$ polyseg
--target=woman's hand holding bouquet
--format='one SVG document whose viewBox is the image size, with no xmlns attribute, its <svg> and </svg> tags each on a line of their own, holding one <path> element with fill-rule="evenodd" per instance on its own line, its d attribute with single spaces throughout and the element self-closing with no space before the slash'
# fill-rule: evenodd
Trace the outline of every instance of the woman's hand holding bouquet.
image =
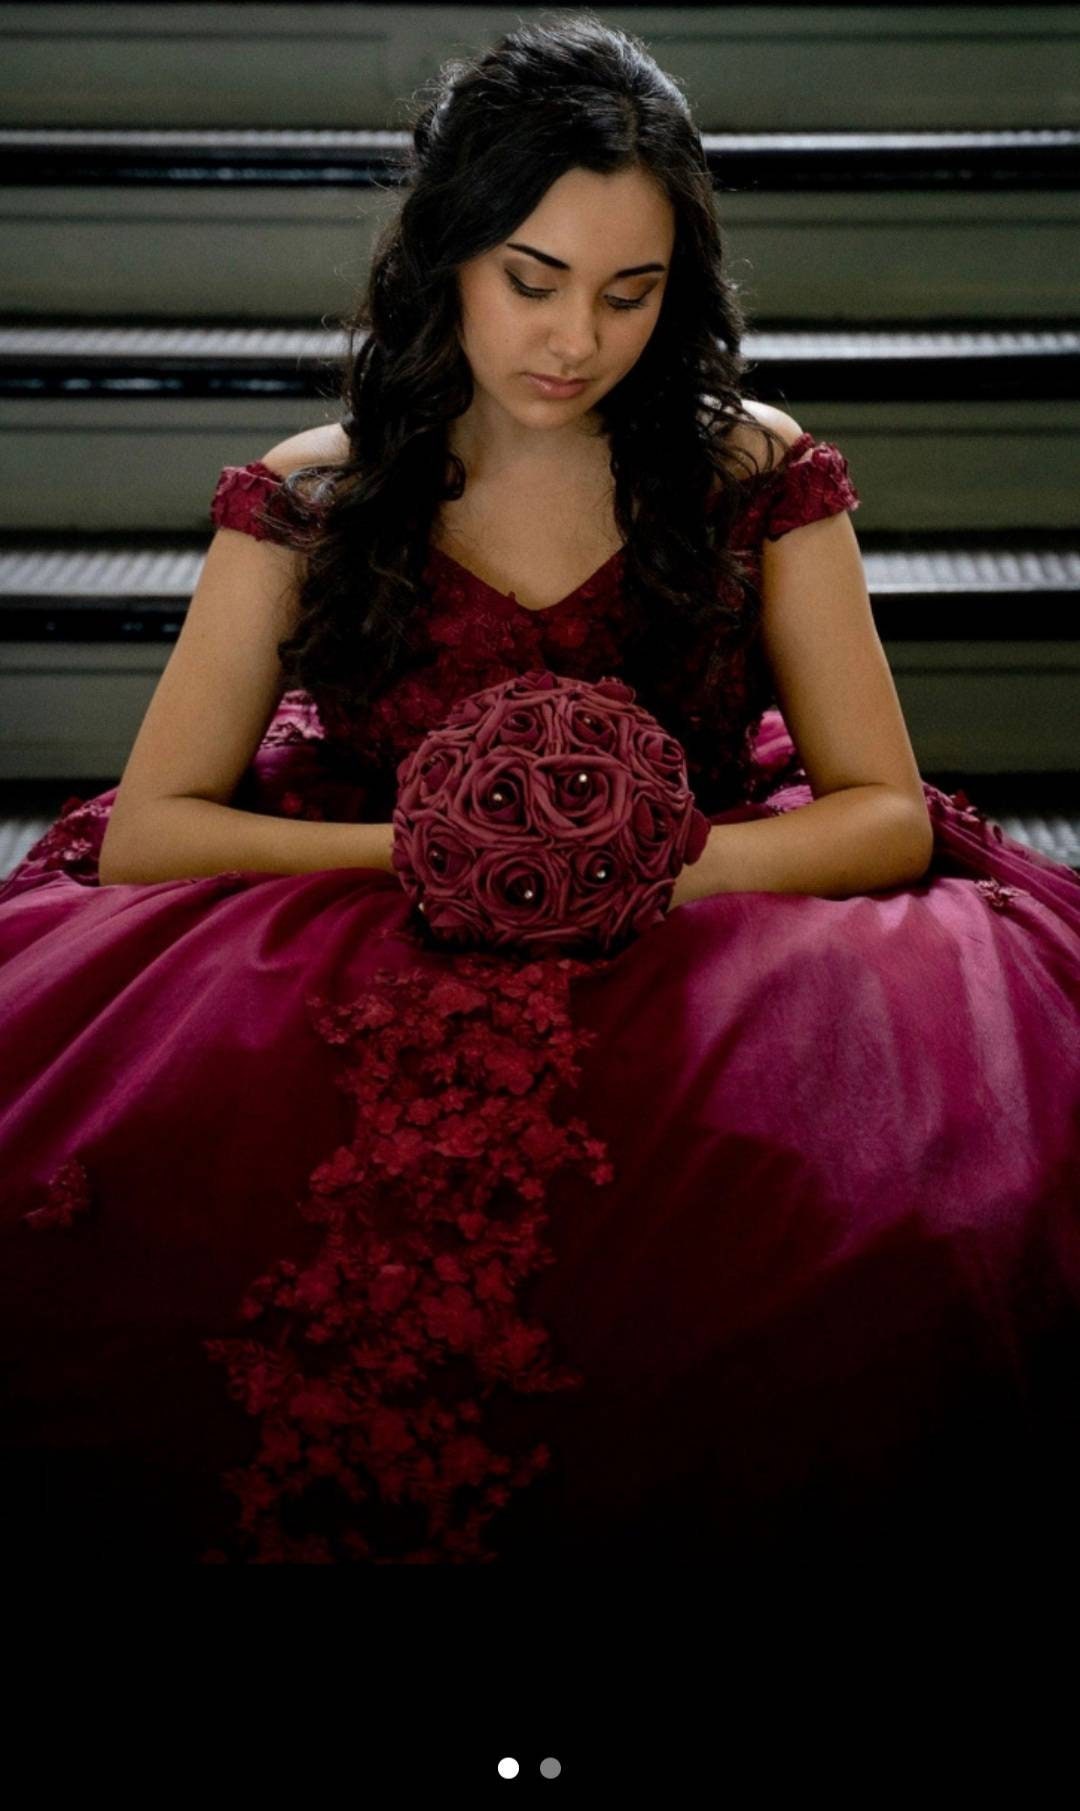
<svg viewBox="0 0 1080 1811">
<path fill-rule="evenodd" d="M 615 677 L 589 683 L 537 669 L 459 700 L 447 717 L 398 767 L 391 862 L 433 942 L 455 948 L 492 948 L 523 953 L 610 954 L 664 918 L 681 868 L 698 860 L 709 837 L 709 824 L 689 792 L 684 749 L 634 698 L 633 688 Z"/>
</svg>

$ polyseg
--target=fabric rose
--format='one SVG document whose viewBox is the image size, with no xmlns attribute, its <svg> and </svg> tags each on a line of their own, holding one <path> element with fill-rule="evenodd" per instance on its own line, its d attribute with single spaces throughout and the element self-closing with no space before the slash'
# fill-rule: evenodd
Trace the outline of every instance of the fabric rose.
<svg viewBox="0 0 1080 1811">
<path fill-rule="evenodd" d="M 698 860 L 708 839 L 709 823 L 693 802 L 682 746 L 641 706 L 627 683 L 611 676 L 592 683 L 536 669 L 465 697 L 398 767 L 392 864 L 433 942 L 457 948 L 480 947 L 535 953 L 610 954 L 664 918 L 681 868 Z"/>
</svg>

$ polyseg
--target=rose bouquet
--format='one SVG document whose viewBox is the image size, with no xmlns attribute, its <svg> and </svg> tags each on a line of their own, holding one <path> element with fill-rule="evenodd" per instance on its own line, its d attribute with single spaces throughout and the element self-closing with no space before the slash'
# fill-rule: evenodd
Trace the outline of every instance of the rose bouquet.
<svg viewBox="0 0 1080 1811">
<path fill-rule="evenodd" d="M 684 749 L 635 701 L 632 687 L 613 677 L 590 683 L 537 669 L 465 697 L 398 767 L 392 864 L 434 942 L 460 948 L 486 947 L 529 954 L 548 952 L 609 954 L 664 918 L 681 867 L 700 858 L 710 827 L 689 791 Z"/>
</svg>

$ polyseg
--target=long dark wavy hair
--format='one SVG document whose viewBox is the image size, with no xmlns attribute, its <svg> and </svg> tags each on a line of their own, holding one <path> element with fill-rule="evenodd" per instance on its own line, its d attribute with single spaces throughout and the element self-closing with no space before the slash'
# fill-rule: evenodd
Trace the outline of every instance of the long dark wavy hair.
<svg viewBox="0 0 1080 1811">
<path fill-rule="evenodd" d="M 366 288 L 342 325 L 348 348 L 339 393 L 351 450 L 345 464 L 307 466 L 283 480 L 292 540 L 307 552 L 295 631 L 277 646 L 287 684 L 326 697 L 357 719 L 409 661 L 428 546 L 440 504 L 464 494 L 465 467 L 448 449 L 447 424 L 467 410 L 474 396 L 473 376 L 459 339 L 458 267 L 511 237 L 557 179 L 575 167 L 606 175 L 639 168 L 667 194 L 677 223 L 672 264 L 658 322 L 637 363 L 595 407 L 608 441 L 631 622 L 623 675 L 687 750 L 692 770 L 707 764 L 710 722 L 671 724 L 663 683 L 696 646 L 707 646 L 704 687 L 721 686 L 735 647 L 753 634 L 761 607 L 752 579 L 726 539 L 736 512 L 759 468 L 741 447 L 724 445 L 738 422 L 750 422 L 773 443 L 783 440 L 746 411 L 741 398 L 743 312 L 725 263 L 707 159 L 685 95 L 633 35 L 606 25 L 586 10 L 521 24 L 473 60 L 449 60 L 421 90 L 398 204 L 376 238 Z M 705 506 L 718 478 L 723 487 L 708 511 Z M 737 474 L 731 456 L 750 464 Z"/>
</svg>

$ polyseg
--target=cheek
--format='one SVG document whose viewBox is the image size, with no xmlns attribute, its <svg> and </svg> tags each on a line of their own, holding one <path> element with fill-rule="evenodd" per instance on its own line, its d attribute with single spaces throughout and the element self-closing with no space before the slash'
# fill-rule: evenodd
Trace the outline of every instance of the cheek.
<svg viewBox="0 0 1080 1811">
<path fill-rule="evenodd" d="M 635 320 L 635 333 L 633 337 L 634 357 L 639 356 L 655 332 L 659 319 L 659 309 L 651 308 L 643 312 L 645 319 Z"/>
<path fill-rule="evenodd" d="M 481 311 L 477 317 L 481 338 L 495 353 L 521 342 L 528 330 L 528 321 L 514 305 L 514 299 L 498 286 L 492 286 L 485 294 L 479 304 Z"/>
<path fill-rule="evenodd" d="M 480 359 L 494 355 L 513 338 L 519 327 L 501 287 L 481 273 L 475 273 L 461 284 L 462 314 L 466 341 Z"/>
<path fill-rule="evenodd" d="M 628 315 L 625 326 L 620 322 L 623 330 L 616 335 L 618 363 L 625 369 L 634 364 L 650 338 L 655 324 L 655 319 L 651 316 L 646 321 L 637 315 Z"/>
</svg>

